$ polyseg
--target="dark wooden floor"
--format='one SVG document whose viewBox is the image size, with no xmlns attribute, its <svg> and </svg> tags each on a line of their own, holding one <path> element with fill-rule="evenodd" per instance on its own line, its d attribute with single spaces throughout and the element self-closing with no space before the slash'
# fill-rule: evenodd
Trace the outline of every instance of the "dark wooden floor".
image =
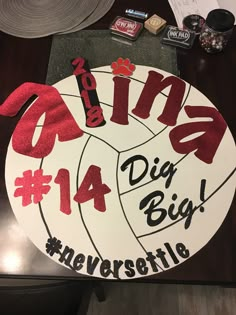
<svg viewBox="0 0 236 315">
<path fill-rule="evenodd" d="M 174 285 L 152 284 L 118 283 L 106 283 L 105 286 L 107 297 L 106 301 L 101 303 L 97 301 L 96 297 L 92 295 L 87 315 L 171 315 L 236 315 L 236 288 L 226 288 L 211 286 Z"/>
<path fill-rule="evenodd" d="M 99 302 L 93 293 L 91 297 L 88 310 L 87 315 L 236 315 L 236 288 L 227 288 L 216 286 L 188 285 L 171 285 L 150 283 L 146 284 L 133 282 L 129 283 L 103 282 L 106 295 L 106 302 Z M 37 285 L 42 285 L 49 283 L 57 282 L 59 281 L 32 280 L 24 280 L 0 279 L 0 287 L 8 286 Z"/>
</svg>

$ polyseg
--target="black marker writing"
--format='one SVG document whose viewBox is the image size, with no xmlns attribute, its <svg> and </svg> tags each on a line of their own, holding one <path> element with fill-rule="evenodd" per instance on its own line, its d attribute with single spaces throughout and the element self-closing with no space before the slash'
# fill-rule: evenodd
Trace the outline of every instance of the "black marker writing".
<svg viewBox="0 0 236 315">
<path fill-rule="evenodd" d="M 132 186 L 138 183 L 147 176 L 147 175 L 149 171 L 149 175 L 152 180 L 157 180 L 162 177 L 166 179 L 165 186 L 165 188 L 169 188 L 171 184 L 174 175 L 177 170 L 178 169 L 174 167 L 174 164 L 168 161 L 167 161 L 158 168 L 157 169 L 157 164 L 158 164 L 160 160 L 157 156 L 153 162 L 154 164 L 150 169 L 148 160 L 142 155 L 134 155 L 126 160 L 121 166 L 121 171 L 125 171 L 129 168 L 129 182 L 131 186 Z M 138 175 L 136 171 L 136 176 L 133 174 L 135 174 L 136 166 L 139 165 L 139 173 Z"/>
</svg>

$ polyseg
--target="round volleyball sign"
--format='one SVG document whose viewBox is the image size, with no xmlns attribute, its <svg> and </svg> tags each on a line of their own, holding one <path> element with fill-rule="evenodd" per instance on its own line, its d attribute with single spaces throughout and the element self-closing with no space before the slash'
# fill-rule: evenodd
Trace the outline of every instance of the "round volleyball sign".
<svg viewBox="0 0 236 315">
<path fill-rule="evenodd" d="M 90 70 L 86 60 L 78 58 L 73 61 L 74 74 L 52 86 L 29 83 L 23 84 L 10 95 L 1 108 L 0 115 L 13 116 L 34 95 L 34 99 L 17 124 L 8 147 L 5 175 L 9 199 L 16 218 L 34 244 L 46 255 L 56 262 L 82 274 L 111 279 L 128 279 L 146 276 L 165 271 L 185 261 L 203 247 L 212 237 L 221 225 L 228 211 L 235 192 L 236 150 L 234 140 L 222 116 L 206 97 L 183 80 L 159 69 L 139 65 L 135 66 L 127 59 L 120 58 L 111 65 Z"/>
</svg>

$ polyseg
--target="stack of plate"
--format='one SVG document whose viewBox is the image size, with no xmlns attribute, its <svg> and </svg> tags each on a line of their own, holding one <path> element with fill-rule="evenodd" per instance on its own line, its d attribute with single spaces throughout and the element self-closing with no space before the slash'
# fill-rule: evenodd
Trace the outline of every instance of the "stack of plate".
<svg viewBox="0 0 236 315">
<path fill-rule="evenodd" d="M 29 38 L 34 38 L 41 37 L 53 34 L 63 34 L 78 31 L 94 23 L 107 13 L 113 4 L 115 0 L 37 0 L 0 0 L 0 30 L 4 32 L 18 37 Z"/>
</svg>

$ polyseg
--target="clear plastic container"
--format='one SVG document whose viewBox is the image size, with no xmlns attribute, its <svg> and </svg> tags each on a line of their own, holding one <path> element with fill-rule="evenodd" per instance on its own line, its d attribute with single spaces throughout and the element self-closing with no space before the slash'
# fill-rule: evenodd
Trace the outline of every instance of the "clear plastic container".
<svg viewBox="0 0 236 315">
<path fill-rule="evenodd" d="M 207 15 L 206 21 L 202 28 L 199 38 L 200 43 L 202 47 L 206 52 L 211 53 L 217 53 L 223 51 L 228 42 L 232 32 L 235 20 L 234 15 L 230 12 L 226 10 L 222 9 L 216 9 L 209 12 L 208 17 Z"/>
</svg>

